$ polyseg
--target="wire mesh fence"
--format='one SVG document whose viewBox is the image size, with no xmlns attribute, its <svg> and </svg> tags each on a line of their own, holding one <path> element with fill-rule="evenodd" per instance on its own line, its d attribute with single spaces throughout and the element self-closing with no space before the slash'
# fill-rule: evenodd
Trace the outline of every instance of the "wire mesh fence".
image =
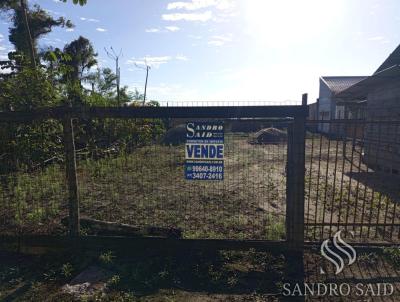
<svg viewBox="0 0 400 302">
<path fill-rule="evenodd" d="M 224 179 L 216 181 L 195 181 L 185 179 L 185 123 L 191 119 L 181 118 L 134 118 L 80 117 L 73 121 L 81 215 L 99 221 L 122 223 L 141 227 L 176 228 L 181 230 L 184 238 L 219 238 L 277 240 L 286 238 L 288 192 L 287 181 L 289 130 L 293 123 L 292 119 L 238 118 L 223 119 L 225 135 Z M 400 197 L 400 152 L 399 121 L 359 121 L 344 120 L 340 121 L 308 121 L 305 143 L 305 240 L 322 241 L 338 230 L 350 231 L 352 240 L 362 242 L 398 242 L 400 238 L 400 226 L 398 204 Z M 66 180 L 62 123 L 56 119 L 23 122 L 1 122 L 0 169 L 0 234 L 65 234 L 69 231 L 64 218 L 68 216 L 68 188 Z M 82 227 L 81 234 L 92 234 L 93 230 Z M 216 119 L 201 119 L 211 121 Z"/>
<path fill-rule="evenodd" d="M 400 199 L 400 180 L 399 176 L 400 152 L 399 121 L 383 121 L 379 122 L 342 120 L 343 121 L 308 121 L 309 132 L 306 141 L 306 197 L 305 204 L 306 238 L 310 240 L 324 240 L 339 230 L 349 231 L 349 240 L 365 242 L 400 241 L 400 223 L 397 203 Z"/>
<path fill-rule="evenodd" d="M 225 139 L 224 179 L 219 181 L 200 181 L 186 180 L 184 172 L 185 156 L 185 119 L 138 119 L 97 118 L 91 119 L 75 119 L 74 124 L 77 171 L 81 216 L 103 221 L 121 223 L 142 227 L 177 228 L 181 230 L 184 238 L 220 238 L 278 240 L 285 238 L 287 128 L 291 121 L 253 119 L 224 119 Z M 53 136 L 29 137 L 26 150 L 19 150 L 23 131 L 28 124 L 21 124 L 22 129 L 17 129 L 15 136 L 6 140 L 9 150 L 2 152 L 14 165 L 12 169 L 2 171 L 1 195 L 2 213 L 0 222 L 2 234 L 67 234 L 67 226 L 61 222 L 68 214 L 68 193 L 65 176 L 62 134 L 62 128 L 58 128 Z M 81 227 L 81 234 L 92 234 L 92 230 Z M 259 131 L 267 128 L 280 129 L 275 131 Z M 36 158 L 31 157 L 38 152 L 42 154 Z M 27 157 L 25 161 L 20 161 L 24 153 Z M 37 128 L 28 130 L 35 133 Z"/>
<path fill-rule="evenodd" d="M 43 121 L 22 123 L 10 122 L 0 122 L 0 134 L 1 138 L 0 151 L 0 234 L 13 234 L 34 233 L 43 234 L 51 232 L 59 232 L 59 217 L 68 214 L 65 210 L 67 203 L 67 188 L 65 179 L 64 158 L 62 139 L 62 125 L 56 120 L 51 119 Z"/>
</svg>

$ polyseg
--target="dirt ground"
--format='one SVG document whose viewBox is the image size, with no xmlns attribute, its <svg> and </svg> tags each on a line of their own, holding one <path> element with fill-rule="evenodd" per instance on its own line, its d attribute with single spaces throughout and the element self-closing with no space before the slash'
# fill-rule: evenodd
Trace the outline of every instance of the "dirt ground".
<svg viewBox="0 0 400 302">
<path fill-rule="evenodd" d="M 352 232 L 353 236 L 349 236 L 349 240 L 360 242 L 398 242 L 400 234 L 398 225 L 400 220 L 400 216 L 397 207 L 400 197 L 399 177 L 375 170 L 365 164 L 363 157 L 365 150 L 362 146 L 362 142 L 350 140 L 345 141 L 341 140 L 329 139 L 318 134 L 312 138 L 308 138 L 306 146 L 306 181 L 305 220 L 310 224 L 307 228 L 307 238 L 313 240 L 324 240 L 340 229 Z"/>
<path fill-rule="evenodd" d="M 184 147 L 155 145 L 142 147 L 132 153 L 95 161 L 90 159 L 78 161 L 78 178 L 81 215 L 103 220 L 119 222 L 142 226 L 180 227 L 185 238 L 225 238 L 248 239 L 283 239 L 285 235 L 284 217 L 285 213 L 285 170 L 286 144 L 256 145 L 248 143 L 251 137 L 247 134 L 228 135 L 225 139 L 225 179 L 221 181 L 188 181 L 184 179 Z M 13 228 L 24 233 L 63 233 L 66 229 L 60 225 L 60 218 L 67 215 L 67 199 L 62 167 L 55 167 L 33 174 L 21 175 L 10 181 L 0 198 L 5 210 L 0 218 L 0 225 Z"/>
<path fill-rule="evenodd" d="M 152 145 L 139 148 L 132 153 L 97 160 L 83 159 L 78 160 L 78 180 L 82 215 L 102 220 L 121 222 L 139 226 L 177 227 L 182 229 L 184 238 L 222 238 L 279 240 L 285 238 L 286 182 L 286 143 L 266 144 L 251 144 L 253 133 L 227 133 L 225 139 L 225 177 L 223 181 L 188 181 L 184 179 L 184 145 L 174 146 Z M 308 134 L 306 143 L 305 202 L 306 240 L 324 240 L 340 229 L 354 232 L 349 241 L 399 241 L 400 218 L 397 204 L 400 199 L 399 179 L 393 176 L 389 177 L 373 171 L 363 163 L 361 146 L 358 142 L 329 139 L 318 134 L 314 135 Z M 57 234 L 63 234 L 67 229 L 59 223 L 62 217 L 67 216 L 67 194 L 63 167 L 51 166 L 44 170 L 29 174 L 12 175 L 1 187 L 0 202 L 2 206 L 0 213 L 0 232 Z M 90 230 L 83 229 L 81 234 L 90 234 Z"/>
<path fill-rule="evenodd" d="M 293 301 L 298 294 L 287 297 L 286 286 L 293 295 L 296 282 L 311 284 L 348 284 L 351 289 L 350 294 L 328 296 L 308 293 L 305 297 L 305 301 L 400 301 L 400 254 L 398 248 L 376 251 L 357 251 L 357 261 L 350 266 L 346 265 L 343 271 L 336 275 L 332 264 L 321 257 L 318 250 L 306 250 L 303 261 L 305 278 L 295 281 L 287 279 L 288 259 L 283 255 L 252 251 L 244 252 L 190 252 L 186 251 L 184 258 L 180 252 L 170 254 L 163 252 L 136 251 L 129 255 L 109 251 L 97 252 L 86 251 L 79 254 L 50 254 L 39 256 L 0 252 L 0 301 L 39 301 L 43 302 L 58 301 L 177 301 Z M 110 272 L 104 291 L 91 295 L 75 296 L 64 293 L 61 288 L 86 268 L 95 265 Z M 392 284 L 393 292 L 385 297 L 382 289 L 378 290 L 378 283 Z"/>
</svg>

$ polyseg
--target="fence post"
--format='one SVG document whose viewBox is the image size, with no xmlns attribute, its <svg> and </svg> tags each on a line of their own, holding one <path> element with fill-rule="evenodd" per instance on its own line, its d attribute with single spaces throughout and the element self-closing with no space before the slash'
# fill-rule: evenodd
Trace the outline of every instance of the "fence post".
<svg viewBox="0 0 400 302">
<path fill-rule="evenodd" d="M 78 187 L 76 169 L 76 163 L 75 146 L 74 139 L 73 122 L 71 118 L 70 114 L 67 113 L 63 119 L 63 128 L 64 142 L 65 158 L 66 174 L 68 186 L 69 216 L 69 232 L 70 236 L 75 237 L 79 236 L 80 227 L 79 216 L 79 202 Z"/>
<path fill-rule="evenodd" d="M 306 116 L 295 116 L 292 124 L 289 128 L 288 135 L 287 171 L 287 199 L 286 218 L 287 240 L 290 246 L 297 249 L 302 249 L 304 245 L 304 207 L 305 169 L 305 130 Z M 303 94 L 302 101 L 302 106 L 307 106 L 307 94 Z"/>
</svg>

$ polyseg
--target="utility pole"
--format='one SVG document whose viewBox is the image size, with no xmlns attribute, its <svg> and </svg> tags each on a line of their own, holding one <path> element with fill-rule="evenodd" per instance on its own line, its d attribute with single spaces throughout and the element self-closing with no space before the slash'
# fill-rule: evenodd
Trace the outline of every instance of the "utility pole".
<svg viewBox="0 0 400 302">
<path fill-rule="evenodd" d="M 147 64 L 147 62 L 145 59 L 145 66 L 141 66 L 135 63 L 135 65 L 136 67 L 141 69 L 146 70 L 146 76 L 144 92 L 143 102 L 143 106 L 144 106 L 146 101 L 147 89 L 148 79 L 149 71 L 151 68 L 151 66 Z"/>
<path fill-rule="evenodd" d="M 145 87 L 144 94 L 143 105 L 145 104 L 146 100 L 147 89 L 148 77 L 150 66 L 146 65 L 146 76 Z"/>
<path fill-rule="evenodd" d="M 121 106 L 120 101 L 120 75 L 119 58 L 123 56 L 122 52 L 122 48 L 120 51 L 118 55 L 117 55 L 112 46 L 110 47 L 111 51 L 111 52 L 104 48 L 109 58 L 115 61 L 116 67 L 116 76 L 117 94 L 117 100 L 118 106 Z"/>
</svg>

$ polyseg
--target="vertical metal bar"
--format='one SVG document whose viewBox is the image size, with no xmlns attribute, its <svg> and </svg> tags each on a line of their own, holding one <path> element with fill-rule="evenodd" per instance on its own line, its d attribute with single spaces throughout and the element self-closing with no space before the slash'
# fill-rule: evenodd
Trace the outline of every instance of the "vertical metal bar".
<svg viewBox="0 0 400 302">
<path fill-rule="evenodd" d="M 332 232 L 333 217 L 334 211 L 334 202 L 336 201 L 335 197 L 336 191 L 336 179 L 338 158 L 339 140 L 340 139 L 336 138 L 335 156 L 335 160 L 333 176 L 333 185 L 331 203 L 330 208 L 330 212 L 329 231 L 329 236 L 331 236 Z"/>
<path fill-rule="evenodd" d="M 318 213 L 319 193 L 320 180 L 321 172 L 321 166 L 322 146 L 323 136 L 324 135 L 320 134 L 320 141 L 318 159 L 318 169 L 317 174 L 316 193 L 315 204 L 314 223 L 314 241 L 316 238 L 316 232 L 317 226 L 316 228 L 318 217 Z"/>
<path fill-rule="evenodd" d="M 363 141 L 364 149 L 364 156 L 370 153 L 371 147 L 371 141 L 370 137 L 371 135 L 370 130 L 373 124 L 372 125 L 369 121 L 365 126 L 364 132 L 364 143 Z M 363 203 L 362 206 L 361 221 L 360 236 L 358 237 L 362 238 L 362 236 L 364 225 L 364 218 L 367 211 L 366 208 L 366 202 L 368 195 L 368 187 L 366 183 L 364 185 Z M 365 162 L 366 170 L 366 174 L 370 173 L 370 169 L 369 164 L 368 162 Z"/>
<path fill-rule="evenodd" d="M 325 188 L 323 204 L 322 215 L 322 224 L 323 224 L 321 228 L 321 239 L 324 238 L 325 219 L 325 215 L 327 199 L 328 182 L 329 170 L 330 152 L 330 148 L 331 140 L 332 139 L 328 138 L 328 144 L 327 159 L 325 175 Z"/>
<path fill-rule="evenodd" d="M 397 143 L 399 125 L 398 124 L 394 124 L 395 129 L 394 132 L 394 141 L 392 142 L 395 146 L 394 150 L 393 151 L 392 161 L 395 162 L 395 155 L 397 152 L 395 151 L 399 150 L 398 147 L 398 141 Z M 396 213 L 397 201 L 394 200 L 393 202 L 394 204 L 392 217 L 390 233 L 390 239 L 392 239 L 393 235 L 393 231 L 396 215 Z"/>
<path fill-rule="evenodd" d="M 78 186 L 76 170 L 76 162 L 75 147 L 74 138 L 73 123 L 71 117 L 68 115 L 66 115 L 63 120 L 64 145 L 65 155 L 66 174 L 68 186 L 69 200 L 69 234 L 74 237 L 79 236 L 80 227 L 79 216 L 79 205 Z"/>
<path fill-rule="evenodd" d="M 306 230 L 307 235 L 308 233 L 310 221 L 309 218 L 310 211 L 311 195 L 312 177 L 313 158 L 314 148 L 314 138 L 315 136 L 313 132 L 311 140 L 311 148 L 310 163 L 308 180 L 309 184 L 308 189 L 307 207 Z"/>
<path fill-rule="evenodd" d="M 389 207 L 389 203 L 391 203 L 390 195 L 388 193 L 387 195 L 384 199 L 386 203 L 384 218 L 383 237 L 384 240 L 386 236 L 386 227 L 388 212 Z M 387 125 L 387 131 L 388 137 L 392 137 L 390 135 L 391 124 L 389 122 Z M 390 143 L 394 144 L 393 143 L 395 142 L 390 141 L 390 138 L 389 140 L 385 142 Z M 393 157 L 395 156 L 391 156 L 391 162 L 393 163 L 394 158 Z M 387 172 L 392 173 L 392 167 L 390 167 L 390 171 Z M 394 153 L 393 151 L 392 155 Z"/>
<path fill-rule="evenodd" d="M 357 123 L 353 126 L 358 127 L 359 124 L 362 132 L 359 150 L 358 163 L 357 173 L 360 174 L 361 172 L 362 158 L 362 154 L 364 146 L 365 130 L 365 121 L 361 122 L 363 123 Z M 355 225 L 357 218 L 358 202 L 359 198 L 360 186 L 360 177 L 357 178 L 356 189 L 356 198 L 355 202 L 354 211 L 353 224 L 354 222 L 353 228 L 354 233 L 355 231 Z M 360 233 L 362 230 L 362 226 L 360 226 Z M 357 129 L 355 132 L 357 133 Z"/>
<path fill-rule="evenodd" d="M 378 163 L 380 147 L 381 127 L 381 123 L 373 123 L 372 126 L 373 131 L 371 135 L 373 136 L 375 131 L 375 124 L 378 128 L 377 133 L 378 134 L 378 138 L 377 140 L 372 137 L 372 141 L 376 144 L 375 151 L 375 162 L 374 173 L 376 173 L 379 169 L 379 163 Z M 373 186 L 372 191 L 372 193 L 370 210 L 370 214 L 368 223 L 367 238 L 370 238 L 371 229 L 372 225 L 372 219 L 374 203 L 375 195 L 375 189 Z M 370 157 L 370 155 L 367 156 Z"/>
<path fill-rule="evenodd" d="M 348 185 L 347 199 L 347 203 L 345 221 L 345 231 L 347 234 L 349 220 L 350 210 L 351 199 L 352 195 L 352 191 L 353 167 L 355 145 L 356 137 L 355 139 L 356 133 L 356 127 L 354 123 L 353 124 L 351 152 L 349 163 L 350 162 L 349 180 Z M 350 133 L 351 131 L 351 125 L 350 123 Z"/>
<path fill-rule="evenodd" d="M 379 194 L 378 203 L 377 209 L 378 209 L 376 221 L 375 234 L 375 236 L 373 237 L 377 238 L 378 236 L 379 224 L 381 212 L 382 200 L 382 196 L 383 194 L 381 190 L 380 191 L 378 194 Z M 380 155 L 380 151 L 382 151 L 382 133 L 381 124 L 379 124 L 378 141 L 378 149 L 376 155 L 376 161 L 378 164 L 379 166 L 379 160 L 381 159 Z M 384 173 L 385 168 L 384 166 L 380 168 L 382 168 Z M 386 143 L 384 140 L 383 143 Z"/>
<path fill-rule="evenodd" d="M 304 207 L 305 175 L 305 126 L 306 118 L 302 116 L 300 117 L 295 117 L 291 128 L 289 132 L 288 144 L 287 187 L 287 215 L 286 219 L 287 223 L 287 238 L 290 245 L 295 248 L 302 249 L 304 245 Z M 303 95 L 302 102 L 302 106 L 307 106 L 307 95 Z"/>
<path fill-rule="evenodd" d="M 347 136 L 346 138 L 347 130 L 347 122 L 345 122 L 343 138 L 342 147 L 342 157 L 341 176 L 340 191 L 340 195 L 338 209 L 338 215 L 337 228 L 339 231 L 340 226 L 342 210 L 343 192 L 343 188 L 345 169 L 346 164 L 345 166 L 346 158 L 345 160 L 346 154 L 346 150 Z"/>
</svg>

